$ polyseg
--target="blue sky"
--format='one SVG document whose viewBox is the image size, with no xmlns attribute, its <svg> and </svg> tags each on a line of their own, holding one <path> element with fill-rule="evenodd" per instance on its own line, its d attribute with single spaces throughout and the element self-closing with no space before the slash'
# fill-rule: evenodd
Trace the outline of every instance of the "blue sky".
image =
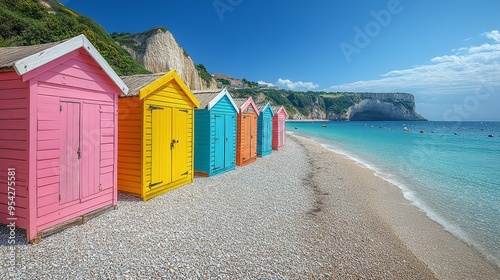
<svg viewBox="0 0 500 280">
<path fill-rule="evenodd" d="M 336 0 L 300 0 L 199 0 L 169 1 L 61 0 L 66 6 L 97 21 L 109 32 L 142 32 L 157 26 L 163 26 L 169 29 L 182 47 L 186 50 L 197 64 L 203 63 L 210 73 L 224 73 L 235 77 L 277 85 L 281 88 L 300 90 L 395 92 L 408 92 L 415 95 L 418 111 L 430 120 L 500 120 L 500 0 L 465 1 L 397 0 Z"/>
</svg>

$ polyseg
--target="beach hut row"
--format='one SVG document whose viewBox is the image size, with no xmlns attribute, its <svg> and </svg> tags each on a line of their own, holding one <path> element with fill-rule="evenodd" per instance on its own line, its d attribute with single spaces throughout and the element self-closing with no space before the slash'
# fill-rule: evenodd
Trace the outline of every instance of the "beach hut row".
<svg viewBox="0 0 500 280">
<path fill-rule="evenodd" d="M 116 207 L 118 190 L 138 196 L 144 201 L 194 181 L 194 174 L 213 176 L 253 162 L 257 156 L 265 156 L 284 147 L 286 110 L 282 107 L 273 110 L 269 103 L 258 109 L 252 98 L 234 100 L 226 89 L 214 92 L 192 92 L 174 70 L 167 73 L 119 77 L 83 34 L 64 41 L 32 46 L 0 48 L 0 186 L 0 223 L 25 229 L 28 241 L 38 242 L 41 237 Z"/>
</svg>

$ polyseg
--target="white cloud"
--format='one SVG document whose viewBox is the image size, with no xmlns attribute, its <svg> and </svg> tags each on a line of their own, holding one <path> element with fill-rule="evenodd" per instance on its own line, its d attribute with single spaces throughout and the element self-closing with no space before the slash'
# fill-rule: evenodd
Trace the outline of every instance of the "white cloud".
<svg viewBox="0 0 500 280">
<path fill-rule="evenodd" d="M 490 32 L 485 32 L 484 35 L 488 38 L 494 40 L 496 42 L 500 42 L 500 32 L 498 30 L 494 30 Z"/>
<path fill-rule="evenodd" d="M 261 81 L 256 82 L 260 85 L 267 85 L 269 87 L 270 86 L 274 86 L 274 84 L 272 83 Z"/>
<path fill-rule="evenodd" d="M 298 91 L 305 91 L 314 90 L 320 87 L 319 86 L 319 85 L 312 82 L 304 82 L 300 81 L 294 82 L 288 79 L 285 79 L 279 78 L 277 84 L 282 88 Z"/>
<path fill-rule="evenodd" d="M 407 69 L 391 71 L 382 75 L 380 79 L 360 81 L 330 87 L 329 90 L 336 91 L 353 91 L 408 92 L 418 94 L 467 94 L 476 92 L 479 90 L 491 93 L 500 91 L 500 46 L 500 33 L 496 30 L 489 32 L 483 34 L 496 42 L 492 44 L 487 43 L 477 46 L 455 49 L 449 54 L 433 58 L 426 64 L 414 66 Z"/>
</svg>

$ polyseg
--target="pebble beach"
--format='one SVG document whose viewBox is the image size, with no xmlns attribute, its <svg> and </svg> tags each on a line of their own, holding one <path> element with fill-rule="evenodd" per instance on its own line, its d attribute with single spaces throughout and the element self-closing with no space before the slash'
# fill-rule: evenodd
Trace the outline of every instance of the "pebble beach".
<svg viewBox="0 0 500 280">
<path fill-rule="evenodd" d="M 119 193 L 118 208 L 88 221 L 42 239 L 40 244 L 26 244 L 24 230 L 16 230 L 15 267 L 9 266 L 5 259 L 12 247 L 7 241 L 8 227 L 0 225 L 0 279 L 500 279 L 500 269 L 486 260 L 472 248 L 444 230 L 407 201 L 396 187 L 377 177 L 370 171 L 306 138 L 288 134 L 286 148 L 251 164 L 214 177 L 196 177 L 194 183 L 169 192 L 145 202 L 127 194 Z"/>
</svg>

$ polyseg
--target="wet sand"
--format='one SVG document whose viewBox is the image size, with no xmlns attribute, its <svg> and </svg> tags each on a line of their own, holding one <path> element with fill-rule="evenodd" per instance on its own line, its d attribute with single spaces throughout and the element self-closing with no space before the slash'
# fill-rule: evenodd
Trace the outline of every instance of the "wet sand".
<svg viewBox="0 0 500 280">
<path fill-rule="evenodd" d="M 403 197 L 402 192 L 394 185 L 374 175 L 373 171 L 360 166 L 353 161 L 324 148 L 318 143 L 306 138 L 294 135 L 289 135 L 291 139 L 296 139 L 306 151 L 312 170 L 307 183 L 315 194 L 315 218 L 322 231 L 330 232 L 325 237 L 327 244 L 338 242 L 339 238 L 350 244 L 351 249 L 363 259 L 371 269 L 389 269 L 400 264 L 404 268 L 408 268 L 414 273 L 420 273 L 425 277 L 433 277 L 425 273 L 428 268 L 438 279 L 500 279 L 500 269 L 495 265 L 484 258 L 478 251 L 450 233 Z M 372 259 L 372 255 L 362 253 L 363 250 L 377 250 L 378 259 Z M 398 278 L 402 275 L 389 275 L 380 271 L 381 278 Z M 353 259 L 352 253 L 344 252 L 344 256 L 339 259 Z M 414 278 L 410 273 L 405 279 Z M 397 260 L 399 264 L 387 264 Z M 342 265 L 350 266 L 349 261 Z M 361 252 L 355 252 L 358 247 Z"/>
</svg>

